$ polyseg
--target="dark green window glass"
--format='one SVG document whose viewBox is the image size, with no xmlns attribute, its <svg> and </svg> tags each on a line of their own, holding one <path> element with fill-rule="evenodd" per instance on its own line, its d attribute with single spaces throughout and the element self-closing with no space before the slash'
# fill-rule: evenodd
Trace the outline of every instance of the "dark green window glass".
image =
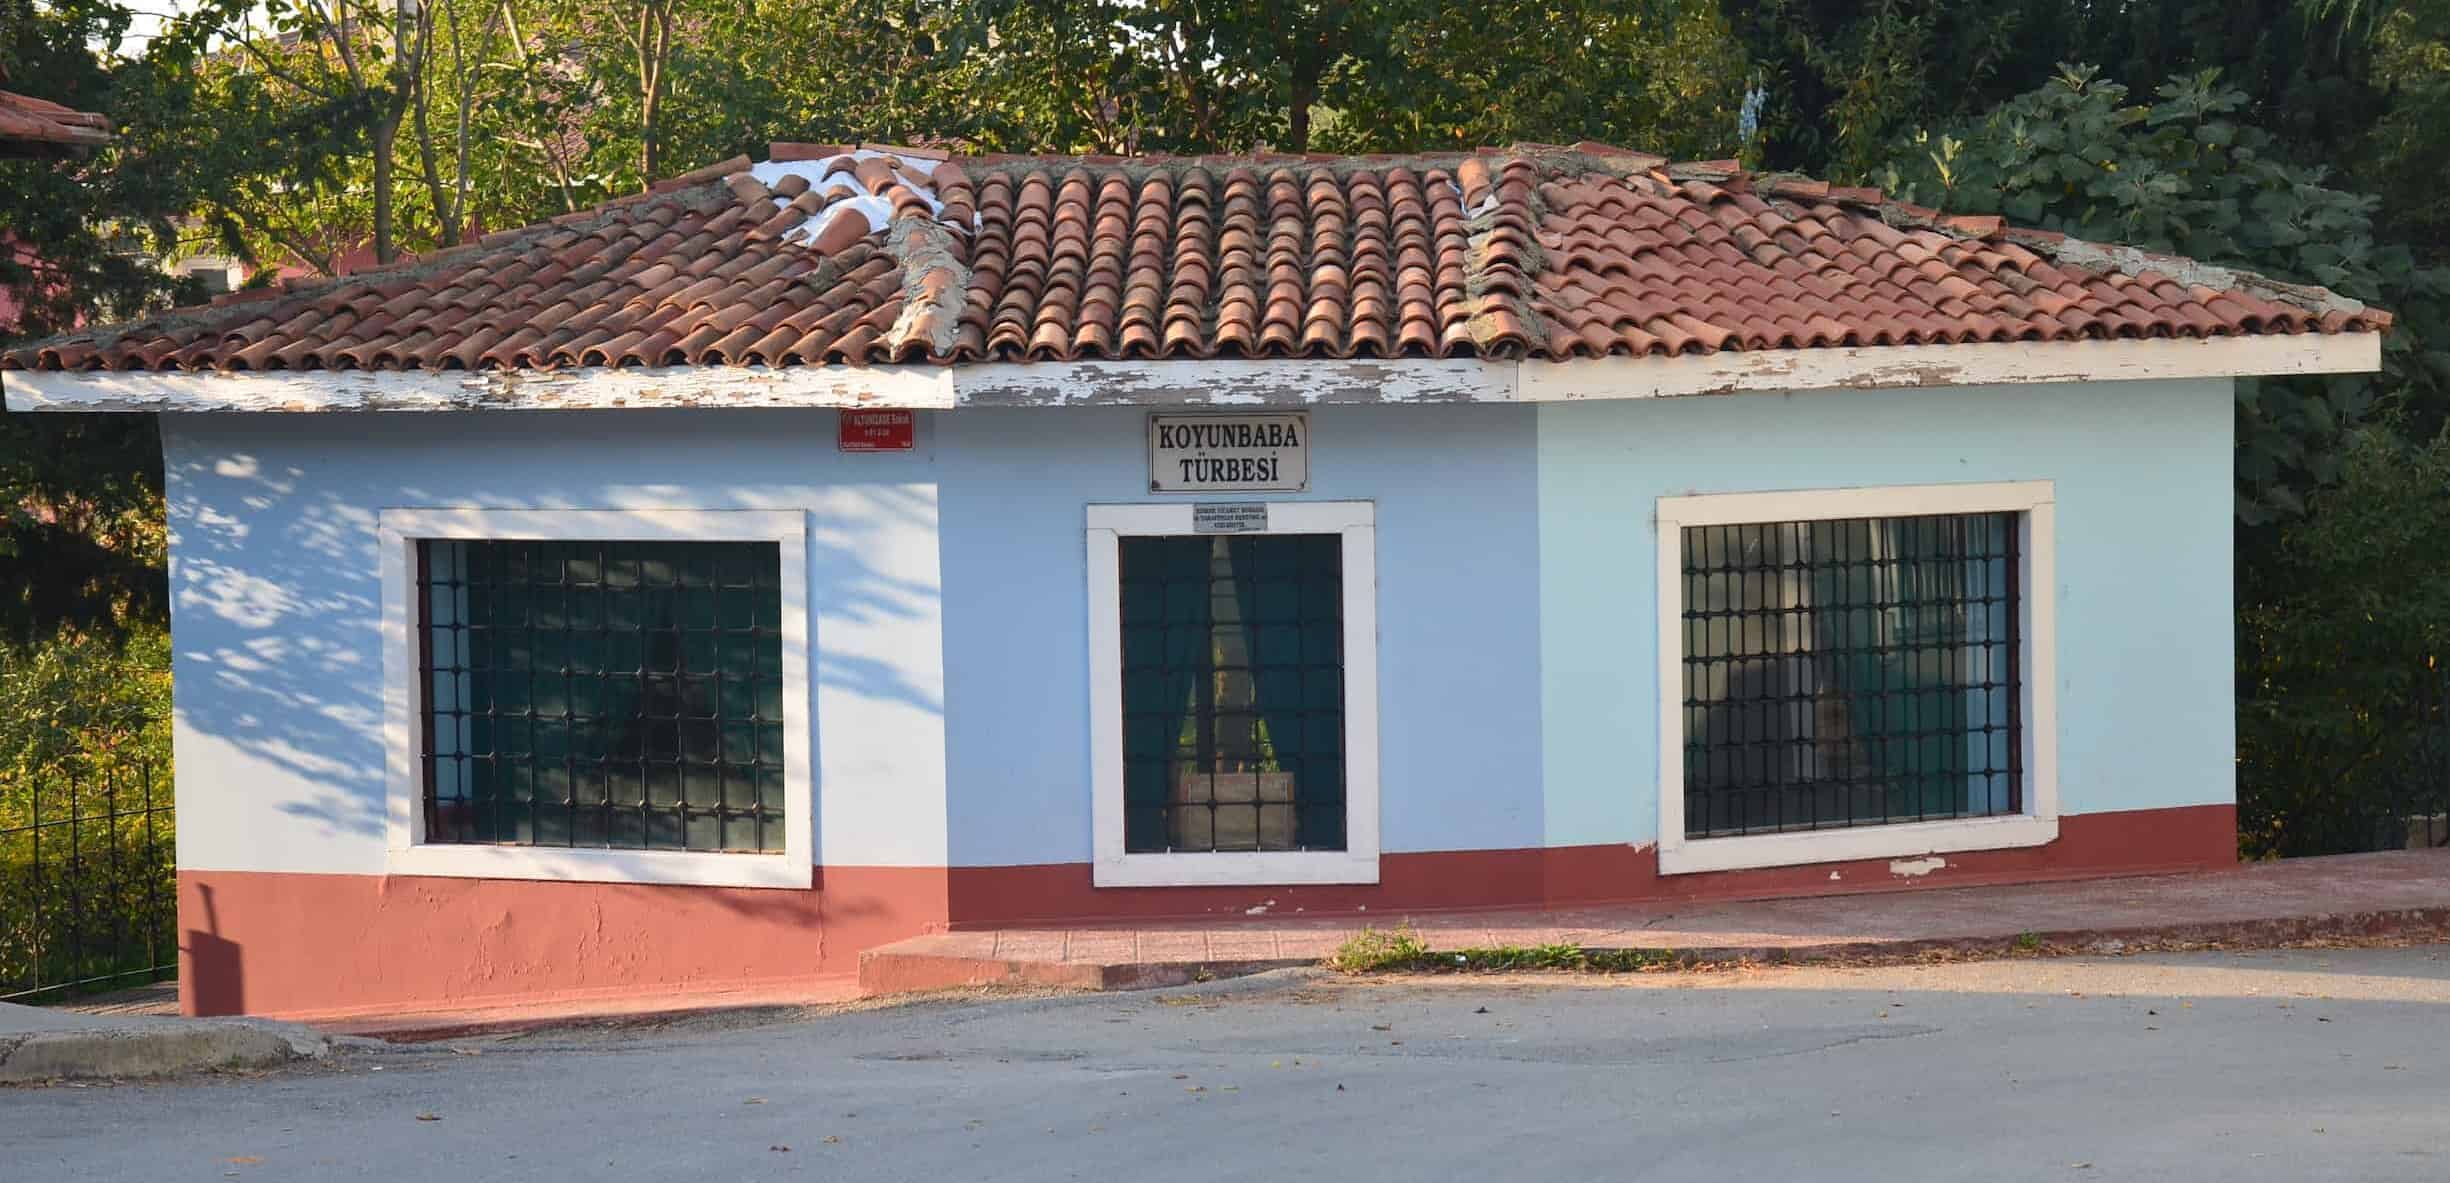
<svg viewBox="0 0 2450 1183">
<path fill-rule="evenodd" d="M 428 842 L 668 850 L 775 852 L 786 844 L 779 546 L 769 542 L 704 543 L 423 541 L 418 544 L 424 703 L 424 809 Z"/>
<path fill-rule="evenodd" d="M 1334 851 L 1346 846 L 1341 539 L 1335 535 L 1273 534 L 1122 538 L 1119 543 L 1127 851 Z"/>
<path fill-rule="evenodd" d="M 1686 835 L 1700 837 L 2010 814 L 2022 810 L 2019 514 L 1989 513 L 1683 527 L 1683 687 Z"/>
</svg>

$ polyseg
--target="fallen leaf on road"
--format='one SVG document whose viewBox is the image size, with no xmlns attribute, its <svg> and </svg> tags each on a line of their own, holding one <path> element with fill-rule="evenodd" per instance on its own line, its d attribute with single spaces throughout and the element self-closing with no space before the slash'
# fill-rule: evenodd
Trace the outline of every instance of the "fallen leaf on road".
<svg viewBox="0 0 2450 1183">
<path fill-rule="evenodd" d="M 1372 1024 L 1371 1029 L 1375 1031 L 1391 1031 L 1391 1024 Z"/>
<path fill-rule="evenodd" d="M 437 1114 L 429 1112 L 421 1112 L 417 1114 L 415 1119 L 420 1122 L 437 1122 L 443 1119 Z"/>
<path fill-rule="evenodd" d="M 225 1163 L 237 1165 L 257 1165 L 263 1161 L 260 1157 L 249 1155 L 240 1155 L 226 1158 Z"/>
<path fill-rule="evenodd" d="M 774 1144 L 769 1146 L 770 1152 L 790 1152 L 791 1148 L 787 1145 L 779 1144 Z"/>
<path fill-rule="evenodd" d="M 840 1144 L 843 1140 L 837 1135 L 829 1135 L 823 1137 L 823 1142 L 827 1144 Z"/>
<path fill-rule="evenodd" d="M 743 1101 L 743 1105 L 762 1105 L 767 1103 L 765 1098 L 759 1097 L 751 1097 Z"/>
</svg>

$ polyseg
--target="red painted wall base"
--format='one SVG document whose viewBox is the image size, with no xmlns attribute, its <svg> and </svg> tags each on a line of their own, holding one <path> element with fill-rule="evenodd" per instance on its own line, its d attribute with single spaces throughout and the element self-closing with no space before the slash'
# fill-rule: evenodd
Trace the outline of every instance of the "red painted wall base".
<svg viewBox="0 0 2450 1183">
<path fill-rule="evenodd" d="M 467 1005 L 541 1004 L 664 989 L 771 987 L 855 971 L 861 949 L 944 928 L 947 909 L 943 868 L 831 868 L 815 871 L 810 891 L 393 876 L 180 871 L 181 1001 L 183 1013 L 340 1016 Z"/>
<path fill-rule="evenodd" d="M 2235 862 L 2235 808 L 2221 805 L 2065 817 L 2056 843 L 2026 850 L 1950 854 L 1944 868 L 1915 878 L 1892 875 L 1887 860 L 1661 877 L 1651 848 L 1623 845 L 1386 855 L 1377 886 L 1095 889 L 1088 864 L 937 868 L 817 868 L 808 891 L 187 870 L 179 875 L 182 1009 L 189 1014 L 344 1015 L 449 1007 L 552 1003 L 667 989 L 759 988 L 854 972 L 860 950 L 926 932 L 1016 924 L 1160 918 L 1321 915 L 1559 906 L 1674 899 L 1733 899 L 1946 887 L 2214 868 Z"/>
<path fill-rule="evenodd" d="M 1380 884 L 1359 886 L 1094 889 L 1088 864 L 952 868 L 949 921 L 954 929 L 1098 919 L 1232 917 L 1260 908 L 1273 915 L 1535 907 L 1680 899 L 1723 900 L 1919 889 L 2205 869 L 2235 863 L 2235 808 L 2220 805 L 2077 815 L 2062 819 L 2059 839 L 2043 847 L 1946 855 L 1943 869 L 1912 878 L 1892 875 L 1887 859 L 1661 877 L 1653 848 L 1622 845 L 1396 854 L 1382 856 Z"/>
</svg>

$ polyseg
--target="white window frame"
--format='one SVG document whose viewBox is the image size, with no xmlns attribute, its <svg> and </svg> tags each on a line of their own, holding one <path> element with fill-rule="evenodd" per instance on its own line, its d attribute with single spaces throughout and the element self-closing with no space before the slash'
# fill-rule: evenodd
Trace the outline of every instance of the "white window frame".
<svg viewBox="0 0 2450 1183">
<path fill-rule="evenodd" d="M 1380 822 L 1374 502 L 1277 500 L 1261 497 L 1230 500 L 1267 504 L 1268 528 L 1247 533 L 1341 535 L 1344 685 L 1346 849 L 1342 851 L 1126 853 L 1119 544 L 1123 536 L 1196 535 L 1192 503 L 1096 505 L 1087 506 L 1087 554 L 1094 849 L 1093 884 L 1098 887 L 1227 885 L 1373 884 L 1379 882 Z"/>
<path fill-rule="evenodd" d="M 2058 837 L 2054 486 L 2050 480 L 1710 494 L 1659 498 L 1656 507 L 1659 677 L 1659 874 L 1667 875 L 2041 846 Z M 2022 812 L 2011 815 L 1727 837 L 1689 838 L 1685 834 L 1683 708 L 1683 560 L 1680 531 L 1685 527 L 1790 521 L 2016 511 L 2020 516 L 2020 665 L 2023 761 Z"/>
<path fill-rule="evenodd" d="M 503 879 L 810 889 L 813 871 L 813 791 L 805 512 L 794 510 L 392 508 L 378 513 L 382 597 L 389 874 Z M 658 542 L 763 541 L 779 546 L 783 696 L 786 843 L 781 853 L 563 848 L 426 842 L 420 716 L 425 691 L 419 669 L 415 544 L 425 540 L 653 541 Z"/>
</svg>

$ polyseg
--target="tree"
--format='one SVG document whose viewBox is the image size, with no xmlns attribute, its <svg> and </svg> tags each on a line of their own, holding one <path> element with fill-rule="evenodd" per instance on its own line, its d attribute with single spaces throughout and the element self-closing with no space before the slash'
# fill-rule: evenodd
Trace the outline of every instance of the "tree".
<svg viewBox="0 0 2450 1183">
<path fill-rule="evenodd" d="M 399 253 L 396 231 L 397 136 L 421 86 L 430 55 L 431 13 L 422 0 L 210 0 L 174 20 L 169 35 L 200 54 L 211 53 L 219 66 L 245 76 L 260 72 L 269 84 L 240 90 L 252 98 L 270 98 L 313 110 L 329 120 L 344 145 L 362 147 L 370 169 L 370 240 L 376 262 L 388 262 Z M 270 32 L 254 25 L 259 10 Z M 275 190 L 275 201 L 287 198 L 286 191 Z"/>
<path fill-rule="evenodd" d="M 2376 199 L 2324 187 L 2325 172 L 2287 163 L 2270 134 L 2240 121 L 2247 97 L 2207 72 L 2162 85 L 2152 103 L 2128 103 L 2128 90 L 2087 67 L 2071 67 L 2050 83 L 1952 131 L 1915 137 L 1878 179 L 1891 192 L 1953 212 L 2004 214 L 2016 223 L 2252 270 L 2286 281 L 2319 284 L 2391 311 L 2399 319 L 2386 344 L 2384 373 L 2281 380 L 2242 379 L 2238 386 L 2238 514 L 2254 526 L 2302 513 L 2309 492 L 2339 479 L 2344 441 L 2357 425 L 2385 404 L 2395 407 L 2418 438 L 2427 438 L 2450 419 L 2450 274 L 2420 266 L 2412 251 L 2376 236 Z"/>
<path fill-rule="evenodd" d="M 35 4 L 25 0 L 0 0 L 0 68 L 15 89 L 111 117 L 120 130 L 119 141 L 86 159 L 0 158 L 0 286 L 20 309 L 14 324 L 0 324 L 0 340 L 49 335 L 90 318 L 132 317 L 180 293 L 179 282 L 143 261 L 142 251 L 173 249 L 177 239 L 176 215 L 194 198 L 186 173 L 155 155 L 163 126 L 177 124 L 188 110 L 184 63 L 171 51 L 131 61 L 110 52 L 129 27 L 126 10 L 98 0 Z M 146 417 L 42 415 L 0 413 L 0 580 L 0 646 L 64 634 L 114 638 L 132 621 L 161 619 L 166 607 L 159 451 L 153 423 Z"/>
<path fill-rule="evenodd" d="M 1397 23 L 1382 48 L 1338 71 L 1331 89 L 1332 121 L 1320 136 L 1322 145 L 1345 151 L 1449 150 L 1523 141 L 1572 143 L 1592 139 L 1684 159 L 1734 157 L 1740 148 L 1739 114 L 1749 75 L 1749 61 L 1715 6 L 1668 0 L 1570 0 L 1561 4 L 1497 0 L 1467 7 L 1422 3 Z"/>
<path fill-rule="evenodd" d="M 2369 21 L 2341 20 L 2350 28 L 2368 28 L 2373 81 L 2386 98 L 2385 108 L 2351 154 L 2353 175 L 2382 201 L 2379 219 L 2396 239 L 2410 243 L 2435 263 L 2450 263 L 2450 194 L 2442 183 L 2444 163 L 2450 161 L 2450 3 L 2434 0 L 2377 11 L 2388 6 L 2366 3 Z"/>
</svg>

